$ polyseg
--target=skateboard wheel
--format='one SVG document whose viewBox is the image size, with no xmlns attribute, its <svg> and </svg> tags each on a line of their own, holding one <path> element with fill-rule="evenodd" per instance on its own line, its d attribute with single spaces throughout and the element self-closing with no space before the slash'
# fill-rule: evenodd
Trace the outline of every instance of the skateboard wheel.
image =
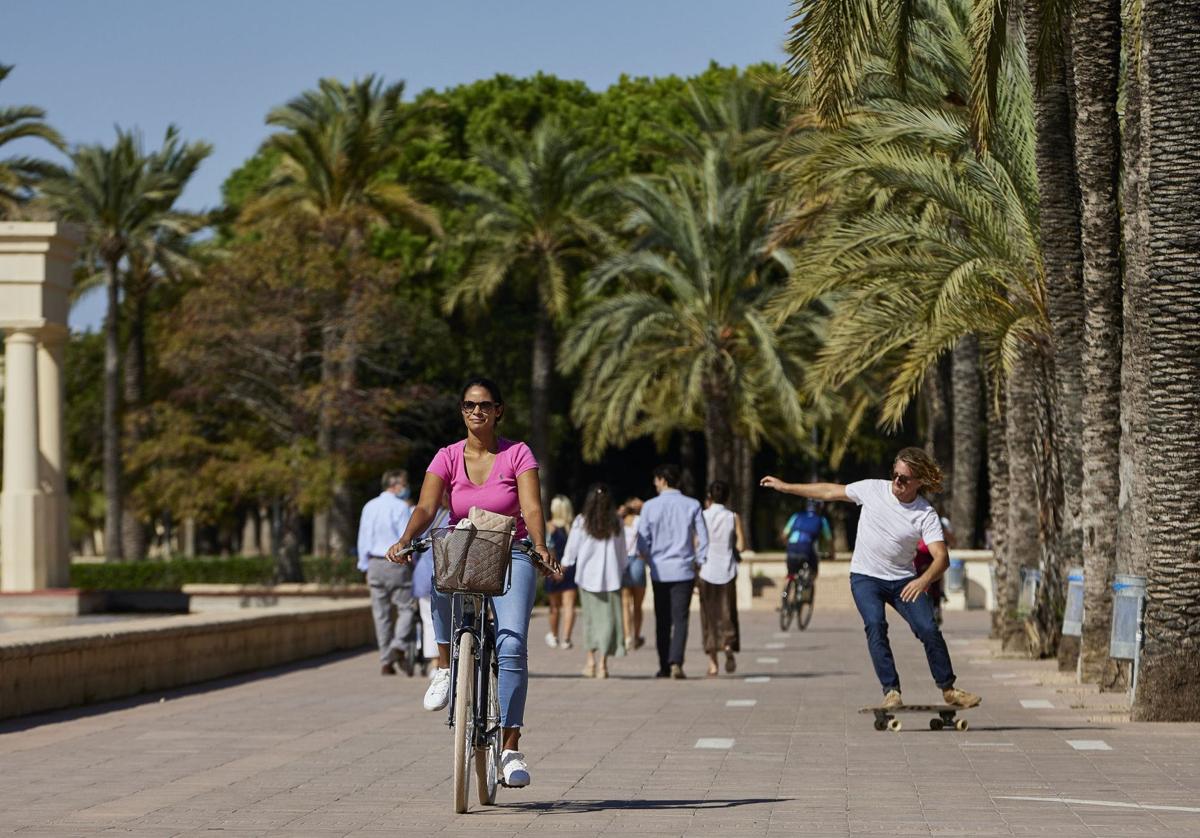
<svg viewBox="0 0 1200 838">
<path fill-rule="evenodd" d="M 956 730 L 960 731 L 964 731 L 968 730 L 969 726 L 968 720 L 964 718 L 956 720 L 955 725 Z"/>
<path fill-rule="evenodd" d="M 886 721 L 882 720 L 876 720 L 874 723 L 874 728 L 878 731 L 883 731 L 887 729 L 888 725 Z"/>
<path fill-rule="evenodd" d="M 930 729 L 935 731 L 939 731 L 943 729 L 944 725 L 943 721 L 939 718 L 930 719 L 929 724 Z"/>
<path fill-rule="evenodd" d="M 893 718 L 888 721 L 887 726 L 888 729 L 894 732 L 899 732 L 902 728 L 902 724 L 900 719 L 896 718 Z"/>
</svg>

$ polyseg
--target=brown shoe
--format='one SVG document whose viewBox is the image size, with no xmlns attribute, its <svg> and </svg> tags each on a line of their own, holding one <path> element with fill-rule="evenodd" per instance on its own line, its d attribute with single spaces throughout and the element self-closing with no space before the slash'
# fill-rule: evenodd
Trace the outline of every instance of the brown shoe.
<svg viewBox="0 0 1200 838">
<path fill-rule="evenodd" d="M 896 690 L 890 690 L 885 695 L 881 706 L 885 709 L 894 709 L 902 706 L 903 702 L 900 691 Z"/>
<path fill-rule="evenodd" d="M 388 676 L 392 676 L 397 674 L 395 667 L 392 663 L 386 663 L 381 666 L 381 675 Z"/>
<path fill-rule="evenodd" d="M 687 677 L 683 671 L 681 665 L 677 664 L 671 664 L 670 669 L 670 679 L 683 680 Z"/>
<path fill-rule="evenodd" d="M 724 668 L 726 673 L 733 674 L 736 670 L 736 662 L 733 651 L 726 651 L 725 656 Z"/>
<path fill-rule="evenodd" d="M 964 708 L 969 708 L 974 707 L 980 704 L 982 700 L 980 696 L 955 688 L 948 688 L 943 691 L 943 698 L 946 704 L 957 707 Z"/>
</svg>

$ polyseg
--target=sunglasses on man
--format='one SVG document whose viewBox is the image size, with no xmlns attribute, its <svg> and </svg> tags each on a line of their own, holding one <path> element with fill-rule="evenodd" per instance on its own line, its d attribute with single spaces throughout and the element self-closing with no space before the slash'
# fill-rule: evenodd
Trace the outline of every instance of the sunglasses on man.
<svg viewBox="0 0 1200 838">
<path fill-rule="evenodd" d="M 902 487 L 906 486 L 916 478 L 911 476 L 893 472 L 891 476 L 892 482 L 898 483 L 898 485 Z"/>
</svg>

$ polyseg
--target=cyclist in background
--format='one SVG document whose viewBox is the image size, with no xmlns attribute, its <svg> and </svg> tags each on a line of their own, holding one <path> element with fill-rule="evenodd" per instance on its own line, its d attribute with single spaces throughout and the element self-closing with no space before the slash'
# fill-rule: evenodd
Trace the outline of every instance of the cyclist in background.
<svg viewBox="0 0 1200 838">
<path fill-rule="evenodd" d="M 809 499 L 806 504 L 805 509 L 792 515 L 783 529 L 783 536 L 786 546 L 787 573 L 789 577 L 798 575 L 801 565 L 808 564 L 811 571 L 811 579 L 814 583 L 818 573 L 820 554 L 830 555 L 832 541 L 832 535 L 828 519 L 822 513 L 822 502 Z"/>
</svg>

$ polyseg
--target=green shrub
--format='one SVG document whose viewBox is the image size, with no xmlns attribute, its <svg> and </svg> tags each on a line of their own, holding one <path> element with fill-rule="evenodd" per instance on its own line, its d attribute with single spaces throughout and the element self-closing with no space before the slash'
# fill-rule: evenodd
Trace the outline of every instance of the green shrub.
<svg viewBox="0 0 1200 838">
<path fill-rule="evenodd" d="M 158 561 L 73 564 L 71 568 L 71 586 L 86 590 L 179 590 L 185 583 L 239 584 L 251 585 L 272 583 L 275 579 L 274 560 L 270 557 L 237 557 L 178 558 Z M 351 558 L 337 559 L 304 557 L 302 563 L 306 581 L 328 584 L 359 583 L 364 579 Z"/>
</svg>

